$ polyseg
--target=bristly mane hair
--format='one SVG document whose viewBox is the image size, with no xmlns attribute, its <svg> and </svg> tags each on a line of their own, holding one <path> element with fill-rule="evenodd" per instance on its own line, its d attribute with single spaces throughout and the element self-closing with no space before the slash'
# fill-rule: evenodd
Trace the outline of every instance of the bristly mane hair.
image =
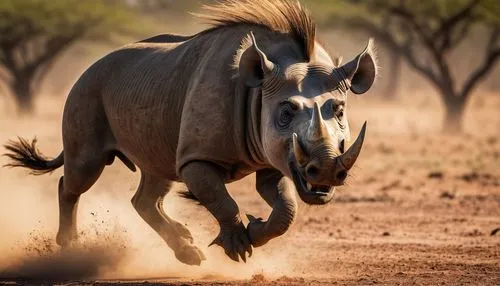
<svg viewBox="0 0 500 286">
<path fill-rule="evenodd" d="M 289 0 L 227 0 L 211 5 L 204 5 L 203 9 L 207 12 L 202 14 L 192 13 L 210 24 L 215 28 L 240 24 L 257 25 L 263 26 L 275 31 L 283 33 L 288 33 L 297 41 L 304 53 L 305 58 L 309 61 L 312 56 L 314 48 L 316 27 L 308 11 L 301 6 L 299 2 L 292 2 Z"/>
</svg>

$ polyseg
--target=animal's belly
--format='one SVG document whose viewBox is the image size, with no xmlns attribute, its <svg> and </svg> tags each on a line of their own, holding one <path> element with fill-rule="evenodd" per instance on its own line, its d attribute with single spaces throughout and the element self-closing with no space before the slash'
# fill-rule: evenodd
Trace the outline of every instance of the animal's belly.
<svg viewBox="0 0 500 286">
<path fill-rule="evenodd" d="M 147 105 L 131 104 L 126 107 L 120 107 L 118 104 L 113 107 L 106 110 L 110 126 L 115 139 L 116 148 L 122 152 L 143 171 L 159 175 L 172 180 L 177 180 L 176 169 L 176 153 L 178 142 L 180 119 L 180 114 L 176 114 L 169 106 L 161 105 Z"/>
<path fill-rule="evenodd" d="M 159 146 L 161 145 L 148 145 L 142 141 L 132 142 L 129 140 L 126 141 L 122 139 L 117 139 L 117 149 L 123 153 L 138 166 L 141 171 L 161 176 L 167 179 L 178 181 L 178 178 L 176 172 L 176 153 L 166 149 L 167 145 Z"/>
</svg>

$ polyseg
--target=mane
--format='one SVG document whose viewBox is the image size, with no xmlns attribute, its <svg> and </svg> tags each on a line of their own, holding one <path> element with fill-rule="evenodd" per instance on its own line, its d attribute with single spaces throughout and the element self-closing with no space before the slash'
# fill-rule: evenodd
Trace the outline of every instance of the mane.
<svg viewBox="0 0 500 286">
<path fill-rule="evenodd" d="M 216 28 L 242 24 L 263 26 L 278 32 L 290 34 L 299 45 L 304 53 L 305 58 L 309 61 L 313 53 L 314 47 L 316 26 L 307 10 L 302 7 L 299 2 L 292 2 L 289 0 L 226 0 L 212 5 L 204 5 L 203 8 L 206 12 L 202 14 L 193 14 Z"/>
</svg>

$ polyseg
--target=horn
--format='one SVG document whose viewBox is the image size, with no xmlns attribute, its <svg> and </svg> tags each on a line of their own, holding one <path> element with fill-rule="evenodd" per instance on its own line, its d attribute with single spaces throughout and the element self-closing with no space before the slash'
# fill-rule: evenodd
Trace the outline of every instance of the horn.
<svg viewBox="0 0 500 286">
<path fill-rule="evenodd" d="M 361 151 L 365 135 L 366 129 L 366 120 L 356 140 L 355 141 L 345 153 L 338 157 L 338 158 L 345 169 L 347 170 L 351 169 Z"/>
<path fill-rule="evenodd" d="M 295 158 L 299 166 L 303 167 L 307 163 L 308 159 L 306 154 L 298 141 L 298 137 L 296 133 L 293 133 L 292 138 L 293 136 L 293 149 Z"/>
<path fill-rule="evenodd" d="M 308 131 L 308 140 L 313 141 L 317 141 L 321 139 L 322 138 L 324 138 L 327 133 L 325 123 L 322 117 L 320 108 L 317 102 L 315 102 L 314 105 L 313 118 L 312 116 L 311 124 Z"/>
</svg>

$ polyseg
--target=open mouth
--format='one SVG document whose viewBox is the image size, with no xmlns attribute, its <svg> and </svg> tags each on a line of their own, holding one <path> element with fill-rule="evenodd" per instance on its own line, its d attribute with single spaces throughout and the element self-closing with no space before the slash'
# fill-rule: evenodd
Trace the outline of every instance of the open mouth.
<svg viewBox="0 0 500 286">
<path fill-rule="evenodd" d="M 331 185 L 317 185 L 309 183 L 304 177 L 300 171 L 296 168 L 294 163 L 290 162 L 290 169 L 292 174 L 292 178 L 299 194 L 302 198 L 302 195 L 322 197 L 325 196 L 332 196 L 335 189 L 335 187 Z"/>
</svg>

